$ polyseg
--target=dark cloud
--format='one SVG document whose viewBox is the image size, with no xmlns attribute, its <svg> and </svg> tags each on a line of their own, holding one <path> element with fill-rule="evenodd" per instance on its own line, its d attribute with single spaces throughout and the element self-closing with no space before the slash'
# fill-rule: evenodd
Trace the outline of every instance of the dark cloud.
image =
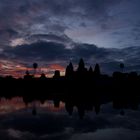
<svg viewBox="0 0 140 140">
<path fill-rule="evenodd" d="M 110 12 L 114 6 L 118 5 L 123 1 L 121 0 L 116 1 L 108 0 L 79 0 L 73 1 L 75 0 L 60 1 L 62 2 L 55 0 L 50 1 L 48 0 L 39 0 L 41 1 L 33 0 L 28 0 L 22 1 L 16 0 L 11 2 L 10 0 L 2 0 L 0 6 L 0 18 L 2 22 L 0 24 L 0 28 L 1 28 L 6 31 L 9 29 L 15 29 L 18 33 L 19 38 L 20 36 L 24 37 L 27 35 L 31 35 L 36 33 L 39 34 L 52 32 L 58 34 L 65 34 L 65 30 L 68 29 L 74 29 L 84 25 L 87 27 L 90 26 L 96 26 L 100 25 L 103 31 L 104 30 L 110 29 L 113 25 L 111 24 L 114 19 L 110 16 Z M 15 33 L 10 32 L 14 35 Z M 113 24 L 116 25 L 116 22 Z"/>
<path fill-rule="evenodd" d="M 82 57 L 86 60 L 87 64 L 91 64 L 93 65 L 97 62 L 103 66 L 105 71 L 109 71 L 116 70 L 116 65 L 121 61 L 125 62 L 128 70 L 133 69 L 139 70 L 139 45 L 140 47 L 139 30 L 140 21 L 139 14 L 140 13 L 139 6 L 139 0 L 119 0 L 115 1 L 109 0 L 62 0 L 61 1 L 55 0 L 23 0 L 25 1 L 17 0 L 12 1 L 8 0 L 1 0 L 0 7 L 0 59 L 22 60 L 23 62 L 35 60 L 46 61 L 53 62 L 51 61 L 68 62 L 70 59 L 76 62 Z M 115 48 L 126 48 L 120 50 Z M 12 45 L 16 48 L 11 48 Z M 97 44 L 95 45 L 88 45 L 90 44 Z M 131 48 L 131 46 L 135 46 Z"/>
<path fill-rule="evenodd" d="M 94 64 L 98 62 L 101 66 L 102 70 L 102 72 L 107 73 L 111 73 L 114 71 L 120 71 L 119 65 L 122 61 L 125 65 L 125 71 L 135 71 L 140 72 L 139 61 L 140 61 L 139 54 L 140 56 L 140 51 L 138 46 L 121 49 L 115 49 L 99 48 L 95 45 L 81 44 L 72 42 L 73 48 L 67 48 L 66 44 L 64 43 L 69 42 L 69 38 L 60 38 L 56 36 L 52 35 L 43 35 L 45 39 L 55 40 L 55 42 L 50 42 L 52 41 L 46 42 L 38 42 L 30 44 L 21 45 L 14 48 L 9 49 L 9 48 L 2 53 L 1 58 L 5 59 L 9 59 L 18 60 L 27 65 L 33 62 L 33 61 L 37 61 L 42 64 L 43 62 L 45 66 L 47 64 L 52 64 L 55 62 L 65 67 L 69 62 L 70 60 L 76 65 L 81 57 L 82 58 L 84 59 L 87 66 L 91 65 L 92 66 L 96 65 Z M 62 43 L 57 43 L 56 44 L 57 40 L 60 40 L 57 42 L 61 42 Z M 38 35 L 34 37 L 40 37 L 40 35 Z"/>
<path fill-rule="evenodd" d="M 9 53 L 9 57 L 10 55 L 10 54 L 15 56 L 15 58 L 19 58 L 28 60 L 32 59 L 39 60 L 37 59 L 42 60 L 46 60 L 47 62 L 47 60 L 51 61 L 56 60 L 65 60 L 69 55 L 69 50 L 67 50 L 63 44 L 51 42 L 36 42 L 38 43 L 34 43 L 29 45 L 25 44 L 26 45 L 17 46 L 16 48 L 12 48 L 6 51 L 5 53 Z"/>
<path fill-rule="evenodd" d="M 100 60 L 98 59 L 104 60 L 102 59 L 106 57 L 109 55 L 109 51 L 108 50 L 103 48 L 99 48 L 95 45 L 82 44 L 78 44 L 74 46 L 76 47 L 73 49 L 75 53 L 75 56 L 81 57 L 86 59 L 93 58 L 97 59 Z"/>
<path fill-rule="evenodd" d="M 94 45 L 83 44 L 79 44 L 73 43 L 73 48 L 67 48 L 67 46 L 62 44 L 63 43 L 54 43 L 58 40 L 64 43 L 69 42 L 69 39 L 67 42 L 67 38 L 62 38 L 55 36 L 49 36 L 45 35 L 44 37 L 51 40 L 55 39 L 55 42 L 39 42 L 28 45 L 27 44 L 15 47 L 16 48 L 6 49 L 4 53 L 8 55 L 9 53 L 9 59 L 11 55 L 12 56 L 15 56 L 15 58 L 20 58 L 29 60 L 30 59 L 38 59 L 46 61 L 50 61 L 50 62 L 55 60 L 62 61 L 67 61 L 72 59 L 75 62 L 81 58 L 83 58 L 88 61 L 91 57 L 91 59 L 94 58 L 102 61 L 103 59 L 107 59 L 107 58 L 110 54 L 109 55 L 110 51 L 108 50 L 103 48 L 99 48 Z M 36 36 L 34 37 L 38 37 L 40 36 Z"/>
</svg>

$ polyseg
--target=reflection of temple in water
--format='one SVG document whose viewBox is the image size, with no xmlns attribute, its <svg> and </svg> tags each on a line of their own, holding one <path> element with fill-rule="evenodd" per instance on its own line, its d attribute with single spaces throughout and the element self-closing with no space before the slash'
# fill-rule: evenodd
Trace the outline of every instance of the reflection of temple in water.
<svg viewBox="0 0 140 140">
<path fill-rule="evenodd" d="M 55 97 L 55 98 L 51 100 L 47 100 L 42 103 L 39 101 L 37 101 L 33 100 L 27 103 L 24 102 L 23 98 L 19 97 L 15 97 L 15 98 L 8 99 L 2 98 L 0 100 L 0 114 L 10 113 L 26 109 L 31 109 L 31 114 L 36 115 L 37 115 L 40 113 L 41 113 L 40 109 L 44 109 L 42 111 L 53 112 L 62 112 L 67 111 L 67 113 L 71 116 L 73 115 L 74 109 L 75 107 L 77 110 L 77 112 L 81 120 L 88 111 L 93 111 L 97 114 L 99 114 L 100 113 L 101 105 L 106 104 L 110 102 L 113 102 L 113 108 L 115 109 L 119 109 L 121 115 L 125 115 L 125 109 L 129 108 L 137 111 L 139 103 L 138 99 L 134 98 L 130 100 L 131 99 L 116 98 L 111 101 L 104 99 L 105 100 L 96 97 L 94 100 L 86 99 L 85 100 L 75 99 L 70 100 L 64 99 L 61 100 L 61 99 Z"/>
</svg>

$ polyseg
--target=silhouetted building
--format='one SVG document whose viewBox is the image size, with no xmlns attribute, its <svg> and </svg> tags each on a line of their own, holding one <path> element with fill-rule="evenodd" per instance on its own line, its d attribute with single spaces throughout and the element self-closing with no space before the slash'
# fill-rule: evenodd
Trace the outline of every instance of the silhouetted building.
<svg viewBox="0 0 140 140">
<path fill-rule="evenodd" d="M 47 78 L 43 72 L 40 77 L 33 77 L 27 70 L 24 78 L 17 79 L 10 76 L 4 77 L 0 77 L 1 92 L 0 97 L 5 97 L 6 99 L 10 99 L 17 96 L 23 97 L 23 100 L 27 106 L 27 104 L 37 100 L 41 101 L 43 103 L 47 100 L 54 100 L 54 107 L 59 107 L 61 101 L 65 103 L 65 107 L 70 116 L 72 115 L 74 107 L 77 107 L 80 118 L 84 118 L 83 117 L 86 111 L 91 111 L 95 106 L 95 112 L 98 114 L 100 111 L 102 103 L 103 104 L 112 102 L 114 109 L 121 109 L 120 115 L 125 115 L 124 109 L 129 108 L 136 110 L 138 109 L 140 102 L 140 76 L 135 72 L 126 73 L 118 72 L 114 72 L 112 76 L 106 75 L 102 75 L 100 71 L 100 67 L 97 63 L 93 72 L 93 70 L 91 66 L 87 72 L 83 59 L 80 59 L 79 65 L 77 71 L 74 71 L 72 63 L 69 64 L 66 69 L 66 77 L 60 75 L 60 71 L 56 70 L 54 74 L 54 78 Z M 32 109 L 32 114 L 35 116 L 37 112 L 35 104 Z M 37 64 L 34 64 L 34 69 L 37 69 Z M 71 77 L 70 81 L 67 77 Z M 45 78 L 47 80 L 41 80 Z"/>
<path fill-rule="evenodd" d="M 91 66 L 90 65 L 89 72 L 89 73 L 93 73 L 93 70 Z"/>
<path fill-rule="evenodd" d="M 72 78 L 74 73 L 73 66 L 74 65 L 70 62 L 68 66 L 66 68 L 65 76 L 69 78 Z"/>
<path fill-rule="evenodd" d="M 33 78 L 32 74 L 31 76 L 28 70 L 25 72 L 26 74 L 24 77 L 24 79 L 28 79 L 26 80 L 31 79 Z"/>
<path fill-rule="evenodd" d="M 88 71 L 88 75 L 91 80 L 93 77 L 93 70 L 91 66 Z"/>
<path fill-rule="evenodd" d="M 81 58 L 79 62 L 79 65 L 77 71 L 80 72 L 86 71 L 85 70 L 85 64 L 82 58 Z"/>
<path fill-rule="evenodd" d="M 97 64 L 95 65 L 94 74 L 96 76 L 100 76 L 101 72 L 100 74 L 100 68 L 99 64 Z"/>
<path fill-rule="evenodd" d="M 58 70 L 56 70 L 54 74 L 53 78 L 60 78 L 60 71 Z"/>
<path fill-rule="evenodd" d="M 85 68 L 85 64 L 82 58 L 81 58 L 79 62 L 78 68 L 77 71 L 77 75 L 81 80 L 81 78 L 85 78 L 87 74 L 87 69 Z"/>
</svg>

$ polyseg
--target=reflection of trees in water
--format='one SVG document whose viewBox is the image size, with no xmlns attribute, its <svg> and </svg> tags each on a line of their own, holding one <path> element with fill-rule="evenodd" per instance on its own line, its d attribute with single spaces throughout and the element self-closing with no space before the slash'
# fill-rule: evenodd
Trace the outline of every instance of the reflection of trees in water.
<svg viewBox="0 0 140 140">
<path fill-rule="evenodd" d="M 14 107 L 15 105 L 15 111 L 18 110 L 23 109 L 27 107 L 32 109 L 32 114 L 36 116 L 38 111 L 38 108 L 44 108 L 48 109 L 45 111 L 55 111 L 53 112 L 64 110 L 64 107 L 70 116 L 73 115 L 74 108 L 76 107 L 78 112 L 79 117 L 82 119 L 86 113 L 86 112 L 91 111 L 95 111 L 96 115 L 100 113 L 101 106 L 110 102 L 114 103 L 112 104 L 114 109 L 119 109 L 121 115 L 125 115 L 125 109 L 129 108 L 130 109 L 137 110 L 140 102 L 139 98 L 135 96 L 130 96 L 129 98 L 124 96 L 117 96 L 110 98 L 109 96 L 105 98 L 97 95 L 89 98 L 85 97 L 80 97 L 78 98 L 77 96 L 73 97 L 63 96 L 62 95 L 60 96 L 56 95 L 58 96 L 51 96 L 47 98 L 44 98 L 45 101 L 42 103 L 41 104 L 41 100 L 38 99 L 38 101 L 33 98 L 28 99 L 27 97 L 22 97 L 24 98 L 17 97 L 10 99 L 6 99 L 2 98 L 0 102 L 0 108 L 5 106 L 13 104 Z"/>
</svg>

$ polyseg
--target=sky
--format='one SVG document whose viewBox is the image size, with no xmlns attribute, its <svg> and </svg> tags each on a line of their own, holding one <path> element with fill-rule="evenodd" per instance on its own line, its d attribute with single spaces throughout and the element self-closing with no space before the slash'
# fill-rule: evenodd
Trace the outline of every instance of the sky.
<svg viewBox="0 0 140 140">
<path fill-rule="evenodd" d="M 6 75 L 11 74 L 16 76 L 21 75 L 28 69 L 31 69 L 32 63 L 36 62 L 39 64 L 40 70 L 45 72 L 50 75 L 56 67 L 64 73 L 65 66 L 71 61 L 75 64 L 77 64 L 80 58 L 84 58 L 86 65 L 90 65 L 94 67 L 95 63 L 100 63 L 103 72 L 110 73 L 116 70 L 119 70 L 119 62 L 124 62 L 126 71 L 140 71 L 140 7 L 139 9 L 140 1 L 138 0 L 58 0 L 12 0 L 1 0 L 0 5 L 0 75 Z"/>
</svg>

